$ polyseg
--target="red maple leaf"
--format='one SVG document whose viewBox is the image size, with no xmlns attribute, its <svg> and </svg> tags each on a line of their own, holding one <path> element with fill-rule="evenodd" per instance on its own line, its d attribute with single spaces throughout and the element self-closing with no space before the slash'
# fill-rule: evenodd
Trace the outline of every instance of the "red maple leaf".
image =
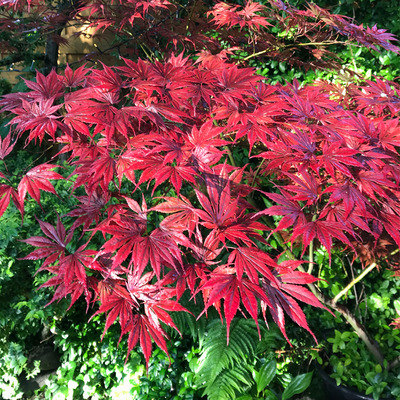
<svg viewBox="0 0 400 400">
<path fill-rule="evenodd" d="M 11 133 L 9 133 L 3 140 L 1 136 L 0 139 L 0 160 L 3 160 L 13 149 L 16 142 L 15 142 L 11 144 Z"/>
<path fill-rule="evenodd" d="M 53 186 L 49 180 L 52 179 L 58 180 L 61 179 L 65 179 L 61 175 L 51 170 L 58 167 L 57 165 L 49 164 L 42 164 L 33 168 L 27 172 L 25 176 L 20 182 L 18 186 L 18 193 L 22 203 L 23 203 L 28 192 L 34 200 L 40 205 L 40 190 L 45 191 L 52 193 L 56 195 L 57 194 Z"/>
<path fill-rule="evenodd" d="M 39 139 L 40 144 L 44 137 L 45 133 L 48 133 L 55 142 L 55 133 L 58 128 L 64 131 L 64 125 L 58 119 L 61 117 L 55 113 L 63 106 L 61 105 L 54 105 L 54 97 L 51 98 L 47 99 L 40 98 L 40 100 L 29 102 L 24 99 L 22 99 L 21 107 L 14 108 L 13 113 L 18 115 L 12 119 L 9 124 L 16 124 L 20 136 L 24 131 L 29 131 L 28 141 Z"/>
<path fill-rule="evenodd" d="M 263 193 L 268 197 L 281 205 L 277 206 L 277 205 L 271 207 L 256 214 L 256 216 L 265 214 L 270 215 L 283 215 L 283 216 L 275 230 L 281 230 L 286 229 L 292 226 L 295 227 L 298 225 L 304 225 L 307 221 L 303 209 L 297 201 L 293 201 L 291 196 L 288 192 L 281 188 L 280 189 L 282 194 L 270 193 Z"/>
<path fill-rule="evenodd" d="M 65 254 L 66 246 L 70 241 L 72 237 L 70 233 L 67 237 L 64 226 L 61 222 L 60 217 L 58 217 L 56 228 L 47 222 L 38 220 L 41 229 L 47 237 L 35 236 L 22 240 L 22 241 L 38 248 L 23 258 L 27 260 L 36 260 L 46 258 L 40 269 L 46 269 L 48 265 L 54 263 L 57 259 Z"/>
<path fill-rule="evenodd" d="M 18 194 L 14 188 L 8 185 L 4 184 L 0 184 L 0 216 L 5 212 L 9 204 L 10 198 L 10 194 L 14 204 L 21 214 L 23 217 L 24 211 L 23 203 L 21 200 Z"/>
<path fill-rule="evenodd" d="M 224 265 L 214 270 L 203 283 L 199 286 L 198 291 L 202 291 L 205 296 L 205 307 L 201 315 L 206 312 L 211 305 L 218 307 L 221 300 L 224 300 L 224 313 L 227 325 L 227 342 L 229 345 L 229 329 L 231 321 L 239 309 L 241 301 L 246 309 L 255 321 L 258 328 L 258 306 L 257 299 L 261 299 L 268 303 L 270 301 L 258 285 L 254 284 L 247 279 L 238 277 L 235 272 L 235 268 L 231 268 Z"/>
<path fill-rule="evenodd" d="M 298 236 L 302 235 L 303 250 L 302 254 L 304 254 L 308 246 L 313 239 L 316 237 L 327 250 L 330 257 L 331 254 L 332 240 L 334 238 L 351 247 L 354 251 L 354 248 L 345 233 L 350 228 L 339 222 L 336 223 L 331 221 L 317 220 L 306 223 L 303 225 L 299 225 L 294 229 L 291 240 L 295 240 Z"/>
</svg>

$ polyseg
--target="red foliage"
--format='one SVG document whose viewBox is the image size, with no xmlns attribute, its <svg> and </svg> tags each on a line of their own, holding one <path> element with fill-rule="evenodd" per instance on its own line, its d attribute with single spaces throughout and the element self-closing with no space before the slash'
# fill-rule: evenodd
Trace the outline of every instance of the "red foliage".
<svg viewBox="0 0 400 400">
<path fill-rule="evenodd" d="M 107 313 L 105 332 L 118 318 L 122 335 L 128 335 L 128 353 L 139 342 L 148 363 L 153 341 L 167 353 L 165 324 L 176 328 L 169 313 L 173 311 L 188 312 L 178 302 L 186 288 L 194 298 L 200 293 L 204 301 L 204 313 L 211 306 L 223 311 L 227 327 L 237 313 L 248 314 L 257 322 L 260 307 L 265 316 L 267 308 L 285 335 L 285 314 L 305 329 L 310 330 L 298 301 L 318 307 L 324 307 L 303 285 L 314 282 L 317 278 L 296 270 L 303 261 L 286 260 L 269 248 L 265 216 L 282 216 L 275 230 L 286 230 L 289 242 L 300 244 L 303 256 L 312 241 L 319 243 L 330 253 L 334 245 L 354 251 L 365 234 L 376 242 L 382 237 L 400 246 L 399 131 L 398 115 L 400 86 L 392 82 L 366 82 L 364 86 L 346 88 L 354 94 L 351 104 L 337 95 L 339 87 L 326 83 L 302 87 L 296 82 L 291 85 L 269 85 L 250 68 L 241 68 L 219 58 L 200 57 L 195 63 L 179 54 L 161 62 L 125 60 L 125 65 L 118 67 L 67 69 L 64 76 L 53 72 L 46 77 L 38 73 L 36 83 L 29 83 L 30 92 L 5 96 L 1 101 L 2 109 L 15 115 L 11 121 L 15 139 L 26 137 L 27 142 L 46 139 L 64 145 L 74 180 L 73 189 L 80 203 L 63 218 L 70 227 L 67 233 L 59 217 L 55 228 L 46 222 L 38 221 L 45 237 L 34 237 L 24 240 L 37 248 L 26 259 L 44 259 L 43 267 L 54 275 L 44 286 L 56 287 L 53 302 L 71 294 L 71 305 L 83 294 L 88 304 L 100 302 L 98 313 Z M 5 212 L 10 196 L 22 213 L 27 192 L 39 203 L 41 191 L 56 193 L 49 180 L 64 178 L 53 170 L 57 165 L 43 164 L 34 167 L 21 180 L 17 191 L 5 184 L 1 185 L 0 213 Z M 248 29 L 257 34 L 269 26 L 262 7 L 249 1 L 244 8 L 218 3 L 211 11 L 213 23 L 232 29 Z M 332 15 L 313 5 L 303 15 L 313 19 L 318 11 L 325 24 L 372 47 L 393 39 L 382 31 L 353 26 L 344 18 Z M 171 4 L 166 1 L 132 1 L 123 5 L 129 10 L 119 29 L 153 11 L 170 12 Z M 248 175 L 245 165 L 233 165 L 231 152 L 244 146 L 251 159 L 253 171 Z M 100 28 L 115 22 L 106 12 L 120 12 L 115 8 L 102 8 L 100 2 L 92 8 L 92 13 L 103 12 Z M 254 199 L 263 193 L 275 204 L 263 211 Z M 3 158 L 13 146 L 8 136 L 0 145 Z M 75 250 L 66 247 L 74 236 L 80 246 Z M 286 8 L 287 19 L 294 18 L 294 8 Z M 273 8 L 287 7 L 282 3 L 270 1 Z M 259 172 L 261 179 L 257 190 L 253 185 Z M 275 186 L 268 185 L 269 176 Z"/>
</svg>

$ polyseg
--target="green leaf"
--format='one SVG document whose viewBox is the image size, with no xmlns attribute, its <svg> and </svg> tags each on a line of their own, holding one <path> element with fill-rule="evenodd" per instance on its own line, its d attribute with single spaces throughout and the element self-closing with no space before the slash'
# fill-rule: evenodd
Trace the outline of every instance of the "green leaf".
<svg viewBox="0 0 400 400">
<path fill-rule="evenodd" d="M 349 338 L 352 334 L 352 332 L 346 331 L 342 333 L 341 336 L 342 339 L 345 340 L 349 339 Z"/>
<path fill-rule="evenodd" d="M 284 391 L 282 395 L 282 400 L 286 400 L 291 398 L 296 394 L 302 393 L 303 392 L 308 388 L 311 382 L 313 371 L 310 372 L 305 374 L 302 374 L 297 376 L 292 380 Z"/>
<path fill-rule="evenodd" d="M 263 365 L 258 373 L 256 373 L 255 379 L 257 386 L 257 392 L 259 393 L 263 391 L 270 383 L 276 374 L 276 362 L 275 360 L 271 360 L 271 361 Z"/>
<path fill-rule="evenodd" d="M 264 400 L 278 400 L 275 394 L 272 392 L 268 390 L 267 389 L 264 393 Z"/>
<path fill-rule="evenodd" d="M 196 370 L 196 383 L 204 389 L 204 394 L 210 400 L 218 400 L 233 399 L 239 394 L 245 394 L 246 388 L 255 383 L 249 373 L 249 368 L 247 368 L 248 358 L 254 357 L 255 351 L 259 340 L 257 329 L 253 321 L 235 318 L 231 323 L 229 347 L 226 342 L 226 327 L 218 320 L 211 321 L 208 325 L 207 334 L 205 336 L 198 363 Z"/>
</svg>

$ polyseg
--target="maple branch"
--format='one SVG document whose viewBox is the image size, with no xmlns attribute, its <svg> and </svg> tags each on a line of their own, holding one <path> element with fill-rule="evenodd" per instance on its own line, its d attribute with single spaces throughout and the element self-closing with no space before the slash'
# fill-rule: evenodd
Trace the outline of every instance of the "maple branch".
<svg viewBox="0 0 400 400">
<path fill-rule="evenodd" d="M 396 357 L 392 362 L 390 362 L 387 368 L 387 370 L 391 370 L 398 366 L 400 363 L 400 356 Z"/>
<path fill-rule="evenodd" d="M 130 33 L 130 37 L 126 39 L 121 41 L 121 42 L 110 46 L 102 51 L 101 54 L 104 54 L 110 52 L 115 49 L 118 49 L 124 45 L 130 42 L 135 40 L 139 40 L 142 36 L 151 31 L 155 29 L 162 24 L 175 15 L 175 12 L 171 12 L 171 13 L 162 19 L 152 26 L 148 27 L 148 28 L 134 33 Z M 69 64 L 70 66 L 80 62 L 79 60 L 78 62 L 74 62 Z M 138 43 L 142 45 L 143 42 Z M 87 54 L 90 55 L 91 53 Z"/>
<path fill-rule="evenodd" d="M 243 57 L 243 61 L 246 61 L 252 58 L 256 57 L 260 55 L 262 55 L 270 51 L 270 49 L 267 49 L 260 51 L 256 53 L 254 53 L 244 58 Z"/>
<path fill-rule="evenodd" d="M 279 356 L 283 355 L 288 354 L 290 355 L 303 350 L 310 351 L 314 351 L 321 352 L 323 348 L 313 347 L 304 346 L 300 346 L 292 349 L 282 350 L 275 350 L 275 354 L 276 354 Z"/>
<path fill-rule="evenodd" d="M 188 36 L 189 32 L 189 25 L 192 19 L 194 10 L 195 8 L 195 6 L 197 2 L 197 0 L 195 0 L 193 5 L 188 19 L 187 24 L 185 30 L 186 28 L 186 36 Z M 183 5 L 178 4 L 181 6 Z"/>
<path fill-rule="evenodd" d="M 312 273 L 313 267 L 313 258 L 314 244 L 314 240 L 311 240 L 310 244 L 309 245 L 309 266 L 307 271 L 310 275 Z"/>
<path fill-rule="evenodd" d="M 294 46 L 293 44 L 281 46 L 279 49 L 295 48 L 298 46 L 324 46 L 336 44 L 344 44 L 344 42 L 338 41 L 333 41 L 331 42 L 320 42 L 300 43 L 296 43 Z M 250 59 L 267 53 L 271 51 L 271 49 L 265 49 L 263 50 L 252 54 L 242 59 L 244 61 L 246 61 Z"/>
<path fill-rule="evenodd" d="M 153 56 L 149 54 L 143 44 L 144 43 L 139 43 L 140 48 L 142 49 L 148 59 L 150 59 L 153 63 L 154 61 L 154 60 Z M 149 50 L 151 51 L 150 48 Z"/>
<path fill-rule="evenodd" d="M 236 165 L 235 166 L 235 161 L 233 157 L 232 153 L 228 147 L 229 146 L 224 146 L 224 148 L 227 152 L 228 157 L 230 161 L 231 165 L 235 167 Z"/>
<path fill-rule="evenodd" d="M 362 273 L 355 278 L 343 289 L 336 295 L 332 301 L 336 304 L 340 298 L 346 294 L 353 286 L 361 280 L 370 272 L 377 267 L 377 265 L 374 261 L 374 263 L 370 264 Z"/>
<path fill-rule="evenodd" d="M 257 169 L 254 174 L 253 180 L 252 181 L 251 186 L 254 187 L 254 184 L 260 170 L 265 160 L 266 159 L 262 159 L 261 163 L 258 165 Z M 252 198 L 254 192 L 252 192 Z"/>
<path fill-rule="evenodd" d="M 310 46 L 308 45 L 317 46 L 324 46 L 336 44 L 345 44 L 345 42 L 337 41 L 333 41 L 331 42 L 319 42 L 301 43 L 296 43 L 295 46 Z M 286 47 L 291 48 L 289 47 L 293 47 L 293 45 L 288 45 L 284 47 Z"/>
<path fill-rule="evenodd" d="M 335 303 L 343 296 L 357 283 L 361 280 L 370 272 L 377 267 L 377 265 L 374 261 L 374 263 L 370 264 L 360 275 L 355 278 L 341 291 L 334 297 L 333 302 Z M 392 256 L 399 252 L 399 249 L 397 249 L 391 253 L 390 252 L 390 256 Z M 387 258 L 386 256 L 385 259 Z"/>
<path fill-rule="evenodd" d="M 381 366 L 383 366 L 385 358 L 378 344 L 371 339 L 366 329 L 349 310 L 345 307 L 336 303 L 331 299 L 326 296 L 320 292 L 316 292 L 315 295 L 323 304 L 330 306 L 334 310 L 340 313 L 351 326 L 355 332 L 365 344 L 367 348 Z M 298 270 L 302 270 L 301 265 Z"/>
</svg>

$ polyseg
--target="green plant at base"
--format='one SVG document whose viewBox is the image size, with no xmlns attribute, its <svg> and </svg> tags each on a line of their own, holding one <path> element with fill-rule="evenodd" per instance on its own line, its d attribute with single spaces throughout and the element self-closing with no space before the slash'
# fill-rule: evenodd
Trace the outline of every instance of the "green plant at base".
<svg viewBox="0 0 400 400">
<path fill-rule="evenodd" d="M 197 376 L 196 379 L 201 385 L 205 387 L 204 393 L 211 400 L 217 400 L 234 399 L 236 391 L 241 392 L 246 391 L 253 382 L 250 371 L 246 364 L 252 364 L 258 340 L 258 334 L 255 324 L 247 320 L 234 320 L 231 325 L 230 332 L 230 342 L 228 347 L 226 341 L 226 327 L 222 325 L 220 321 L 216 319 L 208 327 L 207 335 L 201 349 L 201 354 L 195 371 Z"/>
<path fill-rule="evenodd" d="M 312 312 L 308 313 L 311 328 L 318 329 L 320 337 L 326 337 L 321 342 L 322 351 L 313 354 L 313 358 L 336 380 L 337 385 L 344 385 L 377 399 L 391 397 L 398 398 L 400 394 L 398 363 L 400 355 L 400 330 L 390 326 L 390 322 L 396 317 L 396 311 L 400 309 L 399 295 L 400 283 L 391 270 L 378 272 L 376 266 L 368 274 L 368 280 L 363 279 L 355 284 L 343 295 L 343 289 L 353 283 L 366 269 L 361 269 L 361 265 L 342 258 L 340 252 L 334 252 L 329 266 L 327 254 L 320 250 L 315 260 L 318 265 L 322 265 L 319 286 L 328 292 L 330 296 L 337 298 L 350 310 L 366 328 L 371 338 L 380 348 L 384 359 L 381 365 L 360 338 L 354 331 L 350 331 L 342 316 L 336 313 L 336 317 L 326 313 L 314 320 Z"/>
<path fill-rule="evenodd" d="M 298 394 L 303 392 L 309 387 L 312 377 L 312 372 L 293 376 L 287 371 L 287 363 L 278 363 L 274 355 L 273 349 L 277 348 L 282 338 L 276 326 L 271 324 L 269 331 L 262 327 L 260 342 L 257 328 L 253 321 L 242 319 L 233 319 L 230 329 L 229 345 L 226 340 L 226 326 L 217 318 L 208 323 L 206 328 L 203 342 L 199 349 L 199 357 L 191 359 L 190 366 L 195 375 L 195 380 L 209 400 L 249 400 L 254 399 L 287 400 Z"/>
</svg>

